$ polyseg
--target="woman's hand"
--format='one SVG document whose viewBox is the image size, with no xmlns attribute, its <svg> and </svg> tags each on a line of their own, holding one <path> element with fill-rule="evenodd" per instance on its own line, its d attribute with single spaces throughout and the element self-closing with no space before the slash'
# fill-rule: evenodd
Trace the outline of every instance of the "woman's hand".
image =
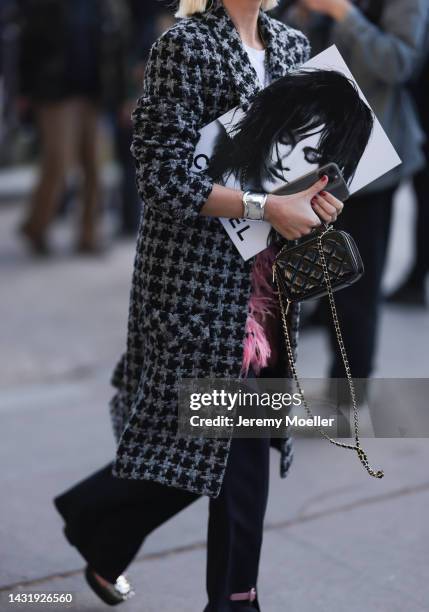
<svg viewBox="0 0 429 612">
<path fill-rule="evenodd" d="M 325 176 L 307 190 L 293 195 L 281 196 L 269 195 L 265 209 L 265 219 L 273 226 L 275 230 L 288 240 L 294 240 L 307 235 L 323 221 L 330 223 L 336 220 L 338 214 L 342 212 L 343 204 L 338 199 L 323 190 L 329 179 Z"/>
<path fill-rule="evenodd" d="M 320 193 L 315 195 L 311 201 L 312 207 L 320 219 L 327 223 L 333 223 L 337 220 L 338 214 L 341 214 L 344 204 L 329 192 L 321 191 Z"/>
<path fill-rule="evenodd" d="M 306 9 L 327 15 L 337 21 L 343 21 L 353 6 L 350 0 L 300 0 L 300 6 Z"/>
</svg>

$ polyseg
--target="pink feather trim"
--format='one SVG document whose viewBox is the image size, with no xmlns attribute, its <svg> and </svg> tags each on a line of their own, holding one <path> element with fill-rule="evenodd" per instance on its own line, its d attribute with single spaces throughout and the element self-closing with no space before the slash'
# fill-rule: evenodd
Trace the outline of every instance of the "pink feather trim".
<svg viewBox="0 0 429 612">
<path fill-rule="evenodd" d="M 246 335 L 243 350 L 242 375 L 247 376 L 251 366 L 257 376 L 262 369 L 268 366 L 272 351 L 266 332 L 270 317 L 275 319 L 277 312 L 277 301 L 271 281 L 272 271 L 272 265 L 277 252 L 272 245 L 256 256 L 252 272 L 252 293 L 248 306 L 249 312 L 246 323 L 245 330 Z"/>
</svg>

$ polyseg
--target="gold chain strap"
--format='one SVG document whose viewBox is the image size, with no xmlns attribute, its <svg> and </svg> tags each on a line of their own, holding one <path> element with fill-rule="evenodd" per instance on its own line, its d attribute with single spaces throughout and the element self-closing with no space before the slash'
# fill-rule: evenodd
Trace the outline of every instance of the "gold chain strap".
<svg viewBox="0 0 429 612">
<path fill-rule="evenodd" d="M 375 470 L 370 467 L 367 456 L 360 443 L 359 434 L 358 408 L 354 384 L 337 314 L 333 293 L 323 247 L 322 239 L 327 230 L 318 235 L 318 248 L 323 270 L 324 281 L 327 289 L 330 306 L 337 340 L 346 372 L 353 408 L 355 444 L 348 444 L 336 441 L 325 432 L 322 427 L 316 426 L 319 433 L 331 443 L 340 447 L 350 449 L 356 451 L 359 459 L 364 467 L 370 475 L 376 478 L 383 478 L 384 474 L 383 470 Z M 273 271 L 273 275 L 277 286 L 283 327 L 285 336 L 286 346 L 289 361 L 296 386 L 301 397 L 305 408 L 309 416 L 314 420 L 314 416 L 305 399 L 303 390 L 298 375 L 290 339 L 287 321 L 287 316 L 291 302 L 287 300 L 287 307 L 285 308 L 283 298 L 277 278 L 277 272 L 276 265 L 274 262 Z"/>
</svg>

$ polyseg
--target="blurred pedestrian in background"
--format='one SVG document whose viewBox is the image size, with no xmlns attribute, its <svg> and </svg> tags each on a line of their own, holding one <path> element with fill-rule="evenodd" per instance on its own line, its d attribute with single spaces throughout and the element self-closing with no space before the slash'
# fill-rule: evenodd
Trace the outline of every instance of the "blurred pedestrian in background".
<svg viewBox="0 0 429 612">
<path fill-rule="evenodd" d="M 34 112 L 40 136 L 41 152 L 40 178 L 33 194 L 21 231 L 35 253 L 44 254 L 48 252 L 47 232 L 61 201 L 66 176 L 74 161 L 78 163 L 83 173 L 82 205 L 77 250 L 83 252 L 98 252 L 101 246 L 98 225 L 100 209 L 100 181 L 97 145 L 99 116 L 103 108 L 117 108 L 125 97 L 126 69 L 126 4 L 118 0 L 74 0 L 70 3 L 59 0 L 21 0 L 20 89 L 20 109 L 31 108 Z"/>
<path fill-rule="evenodd" d="M 130 150 L 132 139 L 132 128 L 131 113 L 141 92 L 145 67 L 151 46 L 160 35 L 174 23 L 170 0 L 127 0 L 129 12 L 131 16 L 130 23 L 128 51 L 128 79 L 126 95 L 126 99 L 119 112 L 115 117 L 115 138 L 117 158 L 122 170 L 120 217 L 120 234 L 124 236 L 134 236 L 137 232 L 141 211 L 141 201 L 137 191 L 135 173 L 135 163 Z"/>
<path fill-rule="evenodd" d="M 0 0 L 0 143 L 1 147 L 0 156 L 0 165 L 3 161 L 4 155 L 4 151 L 10 148 L 12 135 L 18 124 L 18 119 L 16 109 L 15 100 L 17 92 L 17 59 L 18 55 L 17 51 L 19 26 L 18 25 L 18 9 L 17 0 Z"/>
<path fill-rule="evenodd" d="M 423 143 L 424 137 L 411 96 L 407 86 L 421 60 L 427 26 L 429 7 L 428 0 L 303 0 L 293 3 L 284 16 L 286 20 L 299 27 L 309 36 L 314 56 L 332 44 L 337 46 L 403 161 L 401 165 L 348 200 L 336 227 L 348 230 L 356 240 L 364 262 L 366 273 L 361 281 L 337 294 L 336 302 L 353 377 L 366 379 L 373 372 L 381 293 L 381 283 L 386 257 L 391 222 L 393 197 L 401 181 L 412 177 L 424 167 Z M 332 332 L 331 338 L 334 355 L 330 370 L 331 378 L 344 378 L 344 372 L 341 358 Z"/>
<path fill-rule="evenodd" d="M 427 44 L 424 66 L 416 82 L 412 84 L 411 91 L 414 97 L 426 138 L 424 149 L 426 164 L 413 178 L 413 184 L 416 198 L 417 210 L 415 225 L 415 258 L 411 270 L 402 284 L 388 297 L 388 301 L 392 303 L 425 306 L 427 302 L 426 297 L 426 280 L 429 269 L 429 241 L 427 237 L 427 229 L 429 225 L 429 94 L 429 44 Z"/>
</svg>

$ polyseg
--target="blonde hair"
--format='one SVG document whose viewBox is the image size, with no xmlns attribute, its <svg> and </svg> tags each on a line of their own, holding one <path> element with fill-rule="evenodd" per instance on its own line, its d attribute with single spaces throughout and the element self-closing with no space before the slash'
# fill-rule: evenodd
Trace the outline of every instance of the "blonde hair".
<svg viewBox="0 0 429 612">
<path fill-rule="evenodd" d="M 206 10 L 211 2 L 211 0 L 180 0 L 178 9 L 175 15 L 177 17 L 188 17 L 198 12 L 202 13 Z M 273 8 L 278 4 L 278 0 L 262 0 L 262 9 L 269 10 Z"/>
</svg>

